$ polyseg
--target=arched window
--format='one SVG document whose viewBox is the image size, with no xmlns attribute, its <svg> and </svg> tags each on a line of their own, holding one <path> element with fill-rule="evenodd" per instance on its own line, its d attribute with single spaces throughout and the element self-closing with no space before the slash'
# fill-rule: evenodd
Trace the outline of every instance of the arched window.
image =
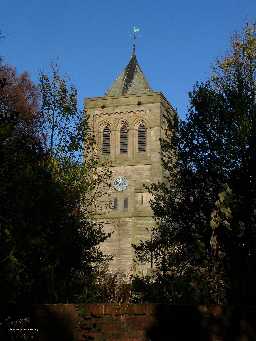
<svg viewBox="0 0 256 341">
<path fill-rule="evenodd" d="M 120 131 L 120 153 L 128 153 L 128 127 L 126 123 L 124 123 L 121 128 Z"/>
<path fill-rule="evenodd" d="M 106 126 L 103 130 L 102 147 L 102 153 L 105 154 L 110 154 L 110 141 L 111 131 L 109 127 L 110 126 Z"/>
<path fill-rule="evenodd" d="M 141 123 L 138 128 L 138 152 L 145 152 L 146 150 L 146 132 L 147 134 L 146 128 L 144 124 L 145 123 Z"/>
</svg>

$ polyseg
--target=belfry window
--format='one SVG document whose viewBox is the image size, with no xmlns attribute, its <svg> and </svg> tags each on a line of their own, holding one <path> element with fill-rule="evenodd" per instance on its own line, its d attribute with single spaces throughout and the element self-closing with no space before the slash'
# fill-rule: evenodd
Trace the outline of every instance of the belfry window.
<svg viewBox="0 0 256 341">
<path fill-rule="evenodd" d="M 145 152 L 146 150 L 146 128 L 144 124 L 145 123 L 141 123 L 138 128 L 138 152 Z"/>
<path fill-rule="evenodd" d="M 111 132 L 109 126 L 106 126 L 103 130 L 102 147 L 102 153 L 105 154 L 110 154 L 110 142 Z"/>
<path fill-rule="evenodd" d="M 127 124 L 123 124 L 120 130 L 120 153 L 128 153 L 128 128 Z"/>
</svg>

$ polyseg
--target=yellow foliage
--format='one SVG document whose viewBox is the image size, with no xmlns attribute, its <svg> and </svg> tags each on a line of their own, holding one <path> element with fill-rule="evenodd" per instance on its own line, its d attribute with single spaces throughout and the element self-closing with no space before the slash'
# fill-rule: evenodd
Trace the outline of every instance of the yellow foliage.
<svg viewBox="0 0 256 341">
<path fill-rule="evenodd" d="M 256 24 L 248 24 L 244 30 L 241 35 L 237 35 L 232 39 L 231 46 L 232 48 L 230 54 L 226 56 L 221 60 L 218 61 L 218 67 L 225 73 L 232 69 L 237 63 L 242 63 L 251 64 L 256 68 Z"/>
</svg>

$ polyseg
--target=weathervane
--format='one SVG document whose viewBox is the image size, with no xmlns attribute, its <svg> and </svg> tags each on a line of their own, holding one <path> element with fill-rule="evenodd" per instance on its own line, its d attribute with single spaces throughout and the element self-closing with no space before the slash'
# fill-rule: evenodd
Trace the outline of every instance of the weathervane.
<svg viewBox="0 0 256 341">
<path fill-rule="evenodd" d="M 136 44 L 136 40 L 137 36 L 136 34 L 141 31 L 140 30 L 138 27 L 134 26 L 133 27 L 133 49 L 132 54 L 135 55 Z"/>
</svg>

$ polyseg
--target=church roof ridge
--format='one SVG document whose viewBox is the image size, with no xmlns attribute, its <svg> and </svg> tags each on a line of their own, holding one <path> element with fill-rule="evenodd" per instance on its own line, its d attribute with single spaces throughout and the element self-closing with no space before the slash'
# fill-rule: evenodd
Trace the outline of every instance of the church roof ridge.
<svg viewBox="0 0 256 341">
<path fill-rule="evenodd" d="M 152 91 L 147 80 L 146 79 L 137 60 L 135 50 L 133 47 L 132 55 L 129 62 L 123 71 L 113 83 L 110 89 L 106 92 L 106 96 L 116 96 L 114 97 L 125 95 L 134 94 L 138 94 Z"/>
</svg>

